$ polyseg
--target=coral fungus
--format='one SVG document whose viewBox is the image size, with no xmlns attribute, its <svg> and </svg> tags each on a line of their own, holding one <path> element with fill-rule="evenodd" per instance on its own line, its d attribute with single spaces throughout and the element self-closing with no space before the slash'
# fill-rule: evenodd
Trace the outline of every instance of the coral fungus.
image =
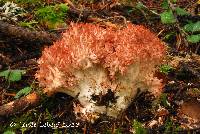
<svg viewBox="0 0 200 134">
<path fill-rule="evenodd" d="M 42 56 L 39 60 L 39 69 L 36 75 L 41 87 L 44 87 L 45 92 L 52 94 L 56 92 L 63 92 L 73 97 L 77 97 L 80 103 L 81 104 L 74 104 L 74 111 L 76 115 L 82 119 L 88 120 L 92 120 L 96 118 L 101 114 L 105 114 L 109 116 L 115 117 L 125 110 L 134 98 L 139 90 L 142 91 L 148 90 L 157 96 L 160 94 L 162 87 L 161 81 L 154 77 L 155 67 L 160 64 L 165 54 L 165 49 L 163 43 L 154 34 L 144 27 L 136 25 L 130 24 L 125 28 L 119 29 L 103 28 L 98 25 L 90 24 L 80 24 L 72 23 L 67 31 L 62 35 L 62 39 L 54 43 L 54 45 L 44 49 Z"/>
</svg>

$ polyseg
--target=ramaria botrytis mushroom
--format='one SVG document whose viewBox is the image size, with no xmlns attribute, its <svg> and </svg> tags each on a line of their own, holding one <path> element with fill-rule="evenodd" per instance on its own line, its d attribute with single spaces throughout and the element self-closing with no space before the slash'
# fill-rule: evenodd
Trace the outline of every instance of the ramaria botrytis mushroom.
<svg viewBox="0 0 200 134">
<path fill-rule="evenodd" d="M 40 85 L 48 94 L 53 94 L 56 92 L 63 92 L 73 97 L 77 97 L 80 103 L 81 104 L 74 104 L 74 111 L 77 116 L 78 117 L 84 120 L 92 120 L 96 118 L 101 114 L 105 114 L 109 116 L 116 117 L 127 108 L 137 94 L 138 90 L 143 91 L 147 90 L 153 93 L 154 95 L 159 96 L 162 88 L 161 80 L 154 77 L 155 67 L 160 64 L 165 54 L 164 44 L 151 32 L 142 26 L 128 24 L 126 28 L 119 29 L 103 28 L 98 25 L 90 24 L 78 24 L 72 23 L 67 31 L 62 35 L 62 39 L 56 42 L 50 47 L 44 49 L 42 56 L 39 60 L 39 69 L 36 75 Z M 106 103 L 99 103 L 102 97 L 107 95 L 109 93 L 113 93 L 112 101 L 110 100 Z"/>
</svg>

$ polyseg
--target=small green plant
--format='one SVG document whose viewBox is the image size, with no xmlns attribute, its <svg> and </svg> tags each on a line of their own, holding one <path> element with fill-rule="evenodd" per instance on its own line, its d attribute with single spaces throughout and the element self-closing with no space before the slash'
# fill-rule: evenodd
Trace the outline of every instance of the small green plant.
<svg viewBox="0 0 200 134">
<path fill-rule="evenodd" d="M 169 1 L 170 1 L 170 0 L 163 0 L 162 4 L 162 8 L 166 10 L 164 12 L 160 14 L 161 20 L 162 23 L 165 24 L 172 24 L 177 22 L 176 18 L 174 14 L 175 13 L 180 16 L 189 15 L 189 13 L 182 8 L 178 7 L 175 7 L 174 11 L 171 9 Z M 172 3 L 176 3 L 176 1 L 174 0 L 172 0 L 171 1 Z"/>
<path fill-rule="evenodd" d="M 39 22 L 44 25 L 51 29 L 52 29 L 65 25 L 64 21 L 68 10 L 68 6 L 65 4 L 57 4 L 53 6 L 46 6 L 42 8 L 39 8 L 35 13 L 36 16 Z"/>
<path fill-rule="evenodd" d="M 24 70 L 9 70 L 11 69 L 0 72 L 0 77 L 3 77 L 10 82 L 20 81 L 22 77 L 22 75 L 26 73 L 26 71 Z"/>
<path fill-rule="evenodd" d="M 161 65 L 160 70 L 160 72 L 166 74 L 166 75 L 174 69 L 169 65 L 165 64 L 163 65 Z"/>
<path fill-rule="evenodd" d="M 164 12 L 160 14 L 161 20 L 162 23 L 165 24 L 171 24 L 178 23 L 178 21 L 176 17 L 177 16 L 185 16 L 190 15 L 185 9 L 178 7 L 172 7 L 170 6 L 170 2 L 172 3 L 176 3 L 176 0 L 163 0 L 162 7 L 162 8 L 166 10 Z M 181 33 L 182 31 L 182 34 L 186 35 L 186 38 L 188 42 L 193 43 L 199 43 L 200 41 L 200 34 L 195 33 L 200 31 L 200 21 L 194 22 L 188 21 L 188 24 L 184 25 L 186 26 L 180 27 L 179 28 Z"/>
<path fill-rule="evenodd" d="M 134 120 L 132 124 L 132 126 L 135 132 L 135 134 L 147 134 L 147 130 L 142 126 L 142 123 L 141 123 L 136 120 Z"/>
</svg>

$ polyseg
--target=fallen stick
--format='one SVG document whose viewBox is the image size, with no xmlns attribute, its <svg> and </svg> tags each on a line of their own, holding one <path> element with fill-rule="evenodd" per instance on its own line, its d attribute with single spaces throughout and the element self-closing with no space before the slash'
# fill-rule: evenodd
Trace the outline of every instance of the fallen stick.
<svg viewBox="0 0 200 134">
<path fill-rule="evenodd" d="M 32 107 L 38 104 L 40 100 L 40 96 L 39 93 L 34 92 L 30 94 L 17 100 L 13 101 L 2 106 L 0 106 L 0 117 L 3 116 L 7 116 L 15 114 L 19 112 L 21 112 L 27 109 L 28 108 Z"/>
<path fill-rule="evenodd" d="M 0 33 L 3 37 L 4 36 L 12 38 L 17 38 L 25 41 L 32 42 L 39 42 L 41 44 L 52 44 L 52 42 L 57 40 L 58 38 L 55 34 L 51 34 L 43 31 L 31 31 L 30 29 L 21 27 L 20 26 L 16 26 L 3 21 L 0 21 Z"/>
</svg>

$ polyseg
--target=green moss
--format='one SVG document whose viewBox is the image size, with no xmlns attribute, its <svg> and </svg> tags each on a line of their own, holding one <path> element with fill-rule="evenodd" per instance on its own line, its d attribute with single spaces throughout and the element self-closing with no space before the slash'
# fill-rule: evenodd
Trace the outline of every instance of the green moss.
<svg viewBox="0 0 200 134">
<path fill-rule="evenodd" d="M 63 25 L 65 25 L 64 21 L 68 10 L 68 6 L 65 4 L 57 4 L 53 6 L 47 6 L 40 8 L 36 11 L 35 10 L 35 14 L 39 22 L 43 25 L 50 29 L 58 28 L 59 27 L 63 27 Z"/>
<path fill-rule="evenodd" d="M 166 75 L 172 71 L 173 69 L 170 65 L 164 64 L 160 67 L 160 72 L 166 74 Z"/>
</svg>

